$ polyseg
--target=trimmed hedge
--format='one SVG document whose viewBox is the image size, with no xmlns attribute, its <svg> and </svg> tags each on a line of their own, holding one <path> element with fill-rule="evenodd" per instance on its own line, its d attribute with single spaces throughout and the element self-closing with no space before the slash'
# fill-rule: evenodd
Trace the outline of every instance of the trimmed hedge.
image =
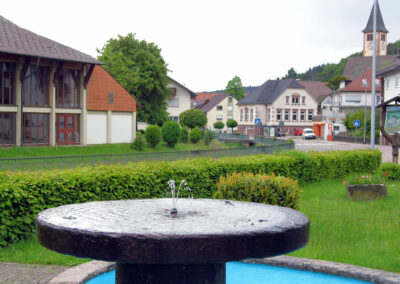
<svg viewBox="0 0 400 284">
<path fill-rule="evenodd" d="M 298 209 L 299 190 L 298 183 L 289 178 L 273 175 L 275 174 L 267 175 L 260 174 L 256 175 L 249 173 L 232 173 L 225 177 L 221 177 L 217 183 L 217 190 L 214 195 L 214 198 L 262 203 L 287 207 L 295 209 Z"/>
<path fill-rule="evenodd" d="M 34 219 L 37 213 L 45 209 L 71 203 L 80 203 L 85 201 L 165 197 L 165 190 L 169 179 L 181 180 L 185 179 L 192 190 L 190 194 L 197 198 L 212 198 L 216 190 L 216 184 L 220 177 L 236 172 L 247 172 L 278 175 L 297 180 L 301 183 L 316 181 L 326 177 L 338 178 L 346 176 L 350 173 L 360 173 L 367 172 L 377 169 L 381 162 L 381 153 L 377 150 L 362 150 L 358 151 L 322 152 L 306 154 L 296 151 L 292 151 L 277 155 L 258 155 L 216 159 L 206 158 L 168 162 L 144 162 L 121 165 L 90 167 L 67 170 L 60 170 L 14 173 L 0 173 L 0 246 L 5 246 L 13 242 L 29 237 L 34 230 Z M 182 191 L 182 196 L 188 194 Z"/>
</svg>

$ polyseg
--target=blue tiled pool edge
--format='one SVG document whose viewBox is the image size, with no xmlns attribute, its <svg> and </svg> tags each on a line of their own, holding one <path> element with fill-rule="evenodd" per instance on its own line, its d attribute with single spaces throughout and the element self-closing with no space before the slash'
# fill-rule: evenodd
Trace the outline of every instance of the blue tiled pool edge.
<svg viewBox="0 0 400 284">
<path fill-rule="evenodd" d="M 400 274 L 358 266 L 328 261 L 301 258 L 286 256 L 275 257 L 262 259 L 251 259 L 244 261 L 250 263 L 265 264 L 315 272 L 319 272 L 329 274 L 376 283 L 395 284 L 400 283 Z M 59 284 L 67 282 L 73 284 L 83 283 L 103 273 L 111 270 L 115 267 L 114 263 L 99 261 L 93 261 L 69 269 L 58 275 L 49 282 L 49 284 Z"/>
</svg>

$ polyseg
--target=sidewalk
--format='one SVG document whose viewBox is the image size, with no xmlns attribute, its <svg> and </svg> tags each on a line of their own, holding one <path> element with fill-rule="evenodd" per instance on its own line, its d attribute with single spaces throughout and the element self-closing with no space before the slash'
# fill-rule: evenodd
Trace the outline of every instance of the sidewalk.
<svg viewBox="0 0 400 284">
<path fill-rule="evenodd" d="M 0 283 L 3 284 L 45 284 L 53 278 L 62 272 L 70 268 L 70 267 L 59 266 L 53 265 L 38 265 L 30 264 L 12 263 L 8 263 L 0 262 Z"/>
</svg>

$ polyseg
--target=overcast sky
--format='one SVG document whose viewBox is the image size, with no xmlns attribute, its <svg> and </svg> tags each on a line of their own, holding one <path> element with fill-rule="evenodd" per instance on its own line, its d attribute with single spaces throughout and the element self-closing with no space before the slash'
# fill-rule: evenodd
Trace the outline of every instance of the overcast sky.
<svg viewBox="0 0 400 284">
<path fill-rule="evenodd" d="M 108 39 L 129 33 L 136 33 L 137 39 L 155 43 L 162 51 L 162 55 L 171 70 L 169 76 L 195 92 L 224 89 L 228 81 L 236 75 L 240 77 L 244 86 L 258 86 L 267 80 L 284 76 L 290 67 L 294 67 L 297 72 L 304 72 L 310 67 L 325 63 L 337 63 L 341 58 L 362 50 L 362 31 L 366 26 L 374 0 L 368 0 L 190 0 L 95 0 L 78 0 L 57 1 L 37 0 L 15 0 L 1 2 L 1 15 L 19 26 L 93 56 L 97 58 L 96 48 L 102 48 Z M 379 2 L 386 27 L 390 32 L 388 37 L 390 43 L 400 39 L 399 0 L 380 0 Z"/>
</svg>

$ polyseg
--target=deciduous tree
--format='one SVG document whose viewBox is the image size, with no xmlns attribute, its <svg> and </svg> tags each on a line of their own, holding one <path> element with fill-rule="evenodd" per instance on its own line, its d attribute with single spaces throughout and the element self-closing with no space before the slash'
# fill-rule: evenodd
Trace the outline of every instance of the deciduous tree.
<svg viewBox="0 0 400 284">
<path fill-rule="evenodd" d="M 245 96 L 244 94 L 244 90 L 240 77 L 236 76 L 233 79 L 228 82 L 225 91 L 225 93 L 234 96 L 239 102 Z"/>
</svg>

